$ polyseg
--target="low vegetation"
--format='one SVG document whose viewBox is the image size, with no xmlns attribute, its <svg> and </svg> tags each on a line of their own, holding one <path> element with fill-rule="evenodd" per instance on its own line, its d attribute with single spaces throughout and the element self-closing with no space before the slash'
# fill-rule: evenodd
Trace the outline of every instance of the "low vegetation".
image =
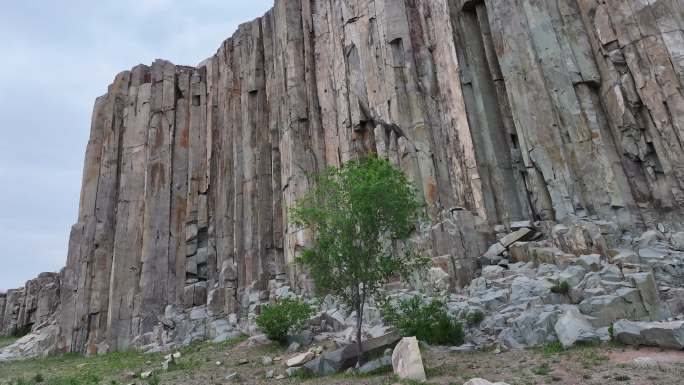
<svg viewBox="0 0 684 385">
<path fill-rule="evenodd" d="M 383 315 L 386 320 L 398 330 L 404 336 L 416 336 L 419 340 L 424 341 L 430 344 L 441 345 L 461 345 L 464 340 L 464 334 L 462 326 L 459 322 L 449 315 L 443 302 L 434 299 L 425 304 L 419 296 L 416 296 L 402 301 L 396 306 L 388 302 L 383 305 Z"/>
<path fill-rule="evenodd" d="M 313 313 L 313 308 L 299 299 L 288 298 L 283 299 L 272 305 L 262 306 L 261 313 L 256 320 L 257 324 L 270 340 L 278 342 L 282 344 L 286 343 L 288 334 L 301 331 L 310 317 Z"/>
<path fill-rule="evenodd" d="M 14 343 L 19 338 L 12 336 L 0 336 L 0 348 L 4 348 L 2 347 L 8 346 Z"/>
<path fill-rule="evenodd" d="M 251 346 L 245 343 L 245 336 L 221 343 L 198 342 L 181 349 L 182 356 L 170 370 L 162 370 L 163 354 L 143 354 L 135 352 L 112 353 L 94 357 L 84 357 L 72 354 L 50 358 L 0 363 L 0 385 L 198 385 L 239 383 L 245 385 L 274 384 L 336 385 L 358 384 L 362 385 L 413 384 L 409 381 L 401 381 L 389 370 L 360 375 L 341 373 L 325 377 L 307 378 L 266 379 L 266 372 L 273 371 L 274 376 L 285 375 L 286 369 L 283 362 L 290 356 L 282 345 L 275 343 Z M 609 344 L 560 350 L 558 345 L 550 344 L 544 348 L 496 353 L 492 351 L 477 351 L 469 353 L 454 353 L 447 347 L 434 346 L 421 350 L 428 379 L 425 384 L 462 384 L 469 379 L 477 377 L 514 384 L 592 384 L 617 385 L 625 383 L 642 384 L 681 385 L 681 364 L 663 363 L 657 366 L 647 366 L 625 363 L 618 358 L 634 354 L 631 347 L 616 348 Z M 638 354 L 670 354 L 642 348 Z M 238 373 L 239 381 L 228 381 L 224 378 L 231 373 Z M 274 358 L 270 364 L 261 363 L 264 356 Z M 143 380 L 140 374 L 152 372 Z M 330 343 L 325 350 L 335 349 Z"/>
<path fill-rule="evenodd" d="M 485 314 L 481 311 L 477 310 L 469 312 L 466 316 L 466 321 L 467 325 L 472 327 L 475 326 L 479 325 L 484 319 L 485 318 Z"/>
<path fill-rule="evenodd" d="M 567 295 L 568 294 L 570 290 L 570 286 L 568 282 L 566 281 L 560 281 L 555 285 L 550 288 L 551 293 Z"/>
</svg>

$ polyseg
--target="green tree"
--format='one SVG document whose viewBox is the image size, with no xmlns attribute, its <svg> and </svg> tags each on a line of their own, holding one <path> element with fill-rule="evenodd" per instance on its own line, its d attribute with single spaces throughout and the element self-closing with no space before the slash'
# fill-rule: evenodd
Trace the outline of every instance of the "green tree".
<svg viewBox="0 0 684 385">
<path fill-rule="evenodd" d="M 330 294 L 336 297 L 357 315 L 356 331 L 359 365 L 362 358 L 362 345 L 361 336 L 364 306 L 368 299 L 377 296 L 379 289 L 391 279 L 398 276 L 406 276 L 425 260 L 406 247 L 396 247 L 396 241 L 408 238 L 421 218 L 423 211 L 421 205 L 417 200 L 415 190 L 403 172 L 384 159 L 370 157 L 357 161 L 351 161 L 338 168 L 332 167 L 321 173 L 313 175 L 314 185 L 293 209 L 295 223 L 313 230 L 313 241 L 311 246 L 303 251 L 299 259 L 308 268 L 319 296 Z"/>
</svg>

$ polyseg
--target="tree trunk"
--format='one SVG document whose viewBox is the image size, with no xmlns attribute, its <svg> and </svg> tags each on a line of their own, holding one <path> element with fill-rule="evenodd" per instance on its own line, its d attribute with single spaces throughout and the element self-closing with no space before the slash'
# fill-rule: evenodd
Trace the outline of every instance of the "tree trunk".
<svg viewBox="0 0 684 385">
<path fill-rule="evenodd" d="M 357 348 L 357 361 L 356 368 L 359 369 L 362 363 L 362 355 L 363 351 L 362 344 L 362 336 L 363 314 L 364 302 L 362 299 L 357 307 L 357 321 L 356 326 Z"/>
</svg>

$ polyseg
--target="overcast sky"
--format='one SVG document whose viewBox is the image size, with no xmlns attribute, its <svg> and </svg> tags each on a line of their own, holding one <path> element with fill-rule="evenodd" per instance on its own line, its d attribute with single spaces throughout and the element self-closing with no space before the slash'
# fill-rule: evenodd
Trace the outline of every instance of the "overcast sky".
<svg viewBox="0 0 684 385">
<path fill-rule="evenodd" d="M 177 64 L 194 65 L 213 54 L 225 38 L 229 37 L 239 24 L 262 15 L 273 4 L 271 0 L 2 0 L 0 7 L 0 45 L 2 52 L 0 62 L 0 290 L 22 286 L 25 281 L 44 271 L 57 271 L 65 264 L 70 227 L 76 220 L 85 147 L 88 140 L 92 108 L 95 98 L 104 93 L 116 74 L 140 63 L 149 64 L 156 58 L 165 58 Z"/>
</svg>

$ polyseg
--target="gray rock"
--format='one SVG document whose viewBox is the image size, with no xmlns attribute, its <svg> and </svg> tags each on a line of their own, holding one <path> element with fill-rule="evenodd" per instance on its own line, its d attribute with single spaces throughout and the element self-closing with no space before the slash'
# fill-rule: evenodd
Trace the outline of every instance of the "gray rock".
<svg viewBox="0 0 684 385">
<path fill-rule="evenodd" d="M 599 271 L 601 267 L 601 256 L 597 254 L 592 254 L 588 255 L 584 255 L 580 256 L 577 262 L 581 266 L 590 271 Z"/>
<path fill-rule="evenodd" d="M 547 281 L 533 279 L 523 276 L 519 276 L 514 279 L 511 285 L 510 301 L 514 303 L 525 300 L 532 297 L 544 297 L 550 293 L 550 289 L 553 285 Z"/>
<path fill-rule="evenodd" d="M 313 334 L 310 330 L 305 330 L 293 335 L 287 335 L 287 342 L 288 346 L 292 346 L 294 344 L 298 344 L 297 348 L 292 351 L 298 350 L 300 346 L 301 347 L 310 345 L 313 341 Z"/>
<path fill-rule="evenodd" d="M 426 376 L 418 341 L 415 337 L 404 337 L 397 345 L 394 349 L 391 359 L 394 372 L 397 377 L 403 380 L 424 381 L 426 380 Z"/>
<path fill-rule="evenodd" d="M 520 241 L 524 241 L 532 232 L 531 228 L 523 227 L 503 237 L 499 242 L 504 248 L 506 248 L 515 242 Z"/>
<path fill-rule="evenodd" d="M 487 310 L 488 311 L 493 311 L 507 303 L 509 299 L 509 290 L 492 290 L 488 291 L 481 295 L 470 299 L 469 303 L 473 306 L 479 307 Z"/>
<path fill-rule="evenodd" d="M 367 374 L 378 371 L 378 370 L 392 366 L 392 360 L 391 356 L 385 356 L 372 360 L 362 365 L 359 369 L 359 373 L 363 374 Z"/>
<path fill-rule="evenodd" d="M 640 345 L 653 346 L 670 349 L 684 349 L 684 321 L 658 322 L 634 322 L 627 320 L 619 320 L 613 324 L 613 334 L 615 339 L 623 343 L 636 346 Z"/>
<path fill-rule="evenodd" d="M 592 326 L 587 317 L 582 315 L 576 308 L 572 307 L 567 309 L 563 315 L 559 318 L 554 327 L 558 339 L 565 348 L 568 348 L 579 342 L 596 342 L 600 341 L 600 337 Z"/>
<path fill-rule="evenodd" d="M 503 382 L 499 382 L 493 383 L 484 379 L 478 378 L 473 378 L 464 383 L 463 385 L 510 385 L 508 384 Z"/>
<path fill-rule="evenodd" d="M 594 318 L 593 323 L 596 326 L 608 326 L 613 322 L 620 319 L 627 318 L 639 320 L 650 319 L 651 316 L 642 300 L 639 290 L 625 287 L 619 289 L 613 294 L 603 295 L 587 298 L 578 305 L 581 312 Z"/>
<path fill-rule="evenodd" d="M 640 260 L 639 255 L 632 250 L 628 249 L 619 249 L 616 254 L 613 258 L 613 263 L 620 265 L 631 264 L 639 264 Z"/>
<path fill-rule="evenodd" d="M 559 274 L 559 282 L 566 282 L 571 286 L 569 287 L 574 287 L 578 285 L 582 280 L 588 271 L 584 267 L 577 265 L 570 265 L 564 270 Z"/>
<path fill-rule="evenodd" d="M 312 360 L 315 356 L 315 354 L 309 351 L 307 352 L 301 353 L 294 356 L 290 358 L 286 361 L 286 365 L 289 367 L 298 367 L 303 365 Z"/>
<path fill-rule="evenodd" d="M 671 241 L 674 249 L 680 251 L 684 251 L 684 232 L 677 232 L 671 235 Z"/>
</svg>

